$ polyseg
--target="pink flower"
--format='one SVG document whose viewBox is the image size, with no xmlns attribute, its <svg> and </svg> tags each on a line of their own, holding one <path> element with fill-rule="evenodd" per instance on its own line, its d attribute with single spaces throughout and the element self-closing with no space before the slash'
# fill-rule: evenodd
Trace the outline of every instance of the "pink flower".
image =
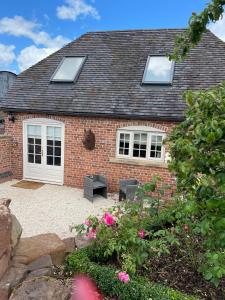
<svg viewBox="0 0 225 300">
<path fill-rule="evenodd" d="M 88 238 L 91 239 L 96 239 L 97 238 L 96 233 L 96 229 L 94 229 L 92 228 L 87 235 Z"/>
<path fill-rule="evenodd" d="M 119 272 L 118 275 L 118 277 L 121 282 L 128 283 L 130 279 L 128 274 L 125 272 Z"/>
<path fill-rule="evenodd" d="M 73 286 L 73 290 L 71 299 L 74 300 L 103 300 L 103 298 L 97 288 L 95 284 L 92 280 L 85 276 L 78 276 L 74 279 Z"/>
<path fill-rule="evenodd" d="M 115 224 L 115 220 L 114 216 L 113 216 L 108 212 L 107 211 L 104 215 L 104 220 L 106 225 L 111 226 Z"/>
<path fill-rule="evenodd" d="M 143 229 L 138 232 L 138 236 L 143 239 L 145 237 L 145 233 Z"/>
<path fill-rule="evenodd" d="M 92 224 L 90 220 L 86 219 L 84 223 L 87 227 L 90 227 Z"/>
<path fill-rule="evenodd" d="M 102 218 L 101 220 L 100 218 L 98 221 L 99 224 L 102 224 L 103 222 Z"/>
</svg>

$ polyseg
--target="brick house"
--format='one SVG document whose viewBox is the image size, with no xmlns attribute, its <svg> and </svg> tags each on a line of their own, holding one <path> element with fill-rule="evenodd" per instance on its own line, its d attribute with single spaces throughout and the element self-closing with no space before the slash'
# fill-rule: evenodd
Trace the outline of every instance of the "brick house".
<svg viewBox="0 0 225 300">
<path fill-rule="evenodd" d="M 153 174 L 159 174 L 165 182 L 170 183 L 174 181 L 168 170 L 166 160 L 168 149 L 162 142 L 175 124 L 183 120 L 185 105 L 181 97 L 187 89 L 197 90 L 216 85 L 225 80 L 225 44 L 210 32 L 205 33 L 201 43 L 191 51 L 186 60 L 180 63 L 170 62 L 164 54 L 172 51 L 175 36 L 184 31 L 174 29 L 166 30 L 136 30 L 87 33 L 50 56 L 20 74 L 5 100 L 4 110 L 9 117 L 6 117 L 6 137 L 10 143 L 10 167 L 15 178 L 41 181 L 83 187 L 83 176 L 90 174 L 103 174 L 108 178 L 110 191 L 117 190 L 120 178 L 136 178 L 143 182 L 148 182 Z M 93 150 L 86 149 L 83 143 L 85 136 L 85 130 L 91 130 L 95 137 L 95 146 Z"/>
</svg>

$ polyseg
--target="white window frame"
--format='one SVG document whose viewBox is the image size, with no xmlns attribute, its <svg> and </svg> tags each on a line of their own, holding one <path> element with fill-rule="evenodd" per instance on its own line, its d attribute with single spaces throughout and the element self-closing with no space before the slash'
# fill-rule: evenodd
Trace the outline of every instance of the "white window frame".
<svg viewBox="0 0 225 300">
<path fill-rule="evenodd" d="M 117 130 L 116 143 L 116 157 L 119 158 L 127 159 L 144 161 L 165 162 L 165 147 L 162 143 L 161 157 L 159 158 L 155 157 L 155 158 L 150 157 L 151 139 L 153 135 L 162 136 L 162 141 L 166 138 L 166 133 L 158 129 L 150 127 L 142 126 L 133 127 L 131 126 L 132 127 L 122 128 Z M 146 158 L 136 157 L 133 156 L 133 152 L 134 134 L 136 134 L 137 133 L 147 133 L 147 141 Z M 120 136 L 121 132 L 123 134 L 130 134 L 129 155 L 120 154 L 119 152 L 120 140 Z"/>
</svg>

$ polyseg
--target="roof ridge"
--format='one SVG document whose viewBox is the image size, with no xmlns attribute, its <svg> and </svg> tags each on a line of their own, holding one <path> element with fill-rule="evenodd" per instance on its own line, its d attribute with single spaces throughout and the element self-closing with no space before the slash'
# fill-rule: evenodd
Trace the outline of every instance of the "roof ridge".
<svg viewBox="0 0 225 300">
<path fill-rule="evenodd" d="M 113 30 L 115 29 L 109 30 L 103 30 L 91 31 L 87 31 L 86 34 L 100 33 L 115 32 L 126 32 L 143 31 L 147 31 L 145 32 L 154 31 L 183 31 L 188 29 L 186 28 L 151 28 L 147 29 L 147 28 L 145 29 L 123 29 Z"/>
</svg>

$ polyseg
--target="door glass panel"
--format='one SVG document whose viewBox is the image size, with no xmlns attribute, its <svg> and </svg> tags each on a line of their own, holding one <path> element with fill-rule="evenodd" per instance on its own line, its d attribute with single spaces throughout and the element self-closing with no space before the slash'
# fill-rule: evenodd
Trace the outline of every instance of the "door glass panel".
<svg viewBox="0 0 225 300">
<path fill-rule="evenodd" d="M 47 165 L 50 165 L 61 166 L 61 141 L 62 131 L 61 127 L 57 127 L 49 126 L 47 128 Z"/>
<path fill-rule="evenodd" d="M 30 163 L 34 163 L 34 155 L 30 154 L 28 154 L 28 162 Z"/>
<path fill-rule="evenodd" d="M 41 138 L 41 126 L 37 125 L 28 125 L 27 128 L 27 151 L 28 149 L 27 158 L 29 163 L 41 164 L 41 147 L 42 143 Z"/>
</svg>

